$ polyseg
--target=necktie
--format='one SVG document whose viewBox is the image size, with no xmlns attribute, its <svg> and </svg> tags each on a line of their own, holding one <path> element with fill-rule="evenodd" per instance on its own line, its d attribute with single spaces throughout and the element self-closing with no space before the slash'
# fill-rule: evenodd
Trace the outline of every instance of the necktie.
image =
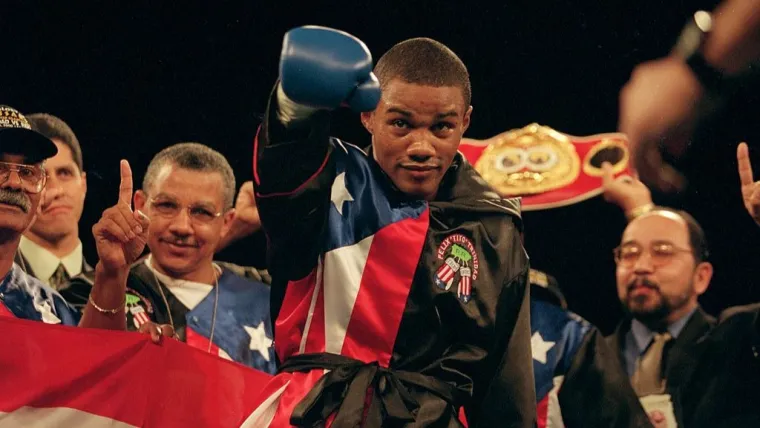
<svg viewBox="0 0 760 428">
<path fill-rule="evenodd" d="M 58 265 L 56 270 L 50 278 L 49 281 L 49 285 L 55 289 L 59 290 L 65 287 L 69 282 L 69 277 L 63 264 L 62 263 Z"/>
<path fill-rule="evenodd" d="M 664 349 L 666 345 L 672 338 L 669 332 L 663 333 L 656 333 L 650 345 L 643 355 L 637 361 L 636 370 L 631 379 L 632 384 L 638 396 L 641 397 L 652 394 L 659 394 L 664 392 L 665 388 L 665 380 L 663 376 L 662 362 Z"/>
</svg>

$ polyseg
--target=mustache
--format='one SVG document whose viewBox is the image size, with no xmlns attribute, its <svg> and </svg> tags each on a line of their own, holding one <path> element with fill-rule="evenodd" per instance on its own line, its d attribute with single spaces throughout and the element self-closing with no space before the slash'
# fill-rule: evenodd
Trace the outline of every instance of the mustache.
<svg viewBox="0 0 760 428">
<path fill-rule="evenodd" d="M 634 287 L 641 286 L 660 292 L 660 288 L 658 284 L 646 278 L 636 278 L 629 283 L 627 287 L 628 294 L 632 291 Z"/>
<path fill-rule="evenodd" d="M 10 190 L 6 188 L 0 188 L 0 202 L 7 205 L 11 205 L 19 207 L 23 212 L 28 213 L 31 208 L 31 201 L 28 196 L 22 191 L 18 191 Z"/>
</svg>

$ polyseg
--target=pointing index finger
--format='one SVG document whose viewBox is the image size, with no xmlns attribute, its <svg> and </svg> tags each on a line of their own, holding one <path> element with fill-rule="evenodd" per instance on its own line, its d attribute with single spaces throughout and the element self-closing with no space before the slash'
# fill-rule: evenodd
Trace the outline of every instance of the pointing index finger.
<svg viewBox="0 0 760 428">
<path fill-rule="evenodd" d="M 751 163 L 749 157 L 748 148 L 746 143 L 742 142 L 737 148 L 737 153 L 738 169 L 740 177 L 741 184 L 743 187 L 754 183 L 753 173 Z"/>
<path fill-rule="evenodd" d="M 120 167 L 120 174 L 121 178 L 119 190 L 119 202 L 124 203 L 131 207 L 132 196 L 133 194 L 133 189 L 132 172 L 129 164 L 127 160 L 121 160 Z"/>
</svg>

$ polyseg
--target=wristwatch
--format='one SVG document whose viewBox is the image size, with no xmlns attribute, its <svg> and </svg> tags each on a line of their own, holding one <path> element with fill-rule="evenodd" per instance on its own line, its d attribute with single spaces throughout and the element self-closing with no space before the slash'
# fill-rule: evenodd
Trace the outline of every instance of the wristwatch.
<svg viewBox="0 0 760 428">
<path fill-rule="evenodd" d="M 703 56 L 702 49 L 706 40 L 709 35 L 712 28 L 712 17 L 710 13 L 705 11 L 697 11 L 692 17 L 682 31 L 675 46 L 672 51 L 672 54 L 683 59 L 694 75 L 706 91 L 711 92 L 720 92 L 724 77 L 723 72 L 709 64 Z"/>
</svg>

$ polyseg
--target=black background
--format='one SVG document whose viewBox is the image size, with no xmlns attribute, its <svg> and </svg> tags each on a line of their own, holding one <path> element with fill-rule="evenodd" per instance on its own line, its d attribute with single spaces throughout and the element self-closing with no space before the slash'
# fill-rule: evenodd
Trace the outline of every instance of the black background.
<svg viewBox="0 0 760 428">
<path fill-rule="evenodd" d="M 161 148 L 182 141 L 200 141 L 227 155 L 240 183 L 251 178 L 251 143 L 277 72 L 277 63 L 284 31 L 299 25 L 318 24 L 346 30 L 365 41 L 376 59 L 393 44 L 410 37 L 425 36 L 440 40 L 458 53 L 469 68 L 473 85 L 473 122 L 467 136 L 482 139 L 535 121 L 575 136 L 616 131 L 619 90 L 636 64 L 666 54 L 691 13 L 700 8 L 712 9 L 716 1 L 512 1 L 508 2 L 454 1 L 348 1 L 314 2 L 263 1 L 198 3 L 161 1 L 84 2 L 4 1 L 0 1 L 0 104 L 8 104 L 26 113 L 49 112 L 66 120 L 76 132 L 83 146 L 89 189 L 81 233 L 87 257 L 95 258 L 90 228 L 103 210 L 117 200 L 119 158 L 130 160 L 138 184 L 151 157 Z M 743 208 L 736 174 L 735 146 L 741 139 L 755 144 L 751 154 L 760 170 L 760 132 L 757 93 L 745 91 L 725 112 L 704 126 L 686 158 L 678 164 L 689 175 L 690 187 L 680 195 L 655 195 L 656 201 L 687 209 L 701 222 L 710 239 L 716 272 L 711 288 L 701 301 L 713 313 L 727 306 L 760 300 L 760 287 L 754 284 L 760 273 L 760 232 Z M 557 276 L 574 310 L 609 331 L 619 315 L 611 253 L 625 224 L 621 212 L 597 198 L 571 207 L 525 214 L 527 246 L 533 265 Z M 220 258 L 244 264 L 263 265 L 263 237 L 257 236 L 225 250 Z M 341 110 L 333 121 L 333 134 L 357 143 L 369 142 L 354 113 Z"/>
</svg>

